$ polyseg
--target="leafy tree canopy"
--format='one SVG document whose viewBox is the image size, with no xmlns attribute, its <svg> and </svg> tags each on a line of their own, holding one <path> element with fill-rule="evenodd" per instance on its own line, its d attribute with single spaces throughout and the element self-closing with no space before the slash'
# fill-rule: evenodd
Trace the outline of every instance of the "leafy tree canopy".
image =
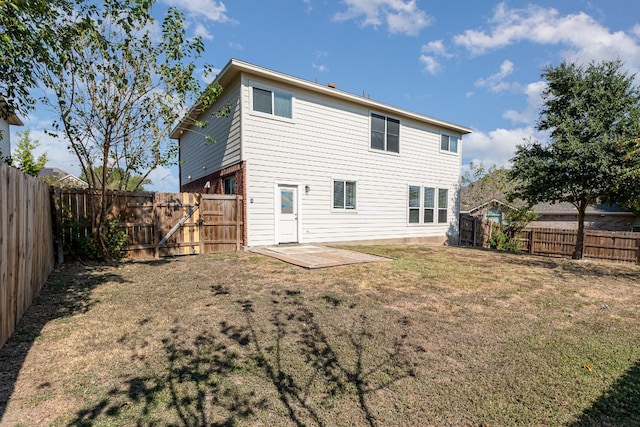
<svg viewBox="0 0 640 427">
<path fill-rule="evenodd" d="M 564 62 L 557 67 L 549 66 L 543 70 L 542 77 L 546 79 L 547 86 L 542 95 L 544 101 L 537 128 L 550 134 L 550 143 L 534 141 L 518 146 L 512 162 L 513 166 L 509 175 L 520 184 L 510 192 L 510 197 L 526 200 L 532 205 L 541 202 L 568 202 L 573 204 L 578 212 L 578 237 L 573 257 L 581 259 L 584 234 L 584 214 L 587 206 L 598 202 L 611 203 L 623 203 L 636 199 L 640 196 L 636 182 L 640 169 L 639 143 L 640 129 L 640 92 L 634 84 L 634 76 L 624 73 L 622 61 L 615 60 L 581 66 L 577 64 Z"/>
</svg>

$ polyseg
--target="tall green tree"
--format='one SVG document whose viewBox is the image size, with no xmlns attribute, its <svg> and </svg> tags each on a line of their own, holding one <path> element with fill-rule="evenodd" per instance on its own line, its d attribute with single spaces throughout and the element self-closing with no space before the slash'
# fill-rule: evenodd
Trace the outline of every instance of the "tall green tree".
<svg viewBox="0 0 640 427">
<path fill-rule="evenodd" d="M 36 160 L 32 152 L 40 146 L 39 141 L 31 139 L 29 128 L 23 132 L 17 134 L 19 138 L 11 160 L 12 164 L 26 174 L 37 177 L 39 173 L 45 166 L 48 159 L 46 153 L 41 154 Z"/>
<path fill-rule="evenodd" d="M 42 100 L 57 111 L 59 118 L 54 125 L 78 159 L 82 174 L 91 188 L 100 190 L 94 209 L 93 232 L 105 254 L 110 252 L 104 246 L 104 235 L 111 206 L 107 202 L 106 191 L 114 173 L 126 177 L 141 176 L 134 190 L 144 183 L 151 171 L 157 167 L 175 162 L 177 155 L 177 144 L 169 140 L 168 135 L 190 104 L 198 100 L 195 109 L 207 110 L 223 89 L 217 85 L 211 85 L 203 92 L 195 61 L 203 54 L 204 47 L 201 38 L 187 38 L 183 24 L 183 15 L 174 8 L 169 9 L 161 24 L 161 35 L 154 33 L 156 23 L 150 13 L 153 0 L 104 0 L 83 10 L 81 32 L 76 33 L 64 55 L 59 58 L 59 66 L 50 68 L 43 82 L 56 95 Z M 62 25 L 66 28 L 77 28 L 78 15 L 70 15 Z M 120 180 L 125 189 L 125 180 Z"/>
<path fill-rule="evenodd" d="M 578 215 L 578 234 L 573 259 L 582 259 L 584 243 L 584 220 L 586 207 L 599 202 L 623 204 L 640 196 L 637 181 L 640 165 L 638 146 L 640 133 L 640 92 L 634 82 L 634 76 L 624 72 L 622 61 L 617 60 L 598 63 L 593 62 L 586 66 L 565 62 L 558 66 L 549 66 L 543 70 L 542 77 L 546 79 L 547 86 L 542 95 L 544 102 L 537 127 L 541 131 L 549 131 L 550 143 L 531 142 L 518 146 L 512 162 L 511 177 L 520 183 L 509 195 L 528 201 L 531 205 L 541 202 L 569 202 L 576 207 Z"/>
</svg>

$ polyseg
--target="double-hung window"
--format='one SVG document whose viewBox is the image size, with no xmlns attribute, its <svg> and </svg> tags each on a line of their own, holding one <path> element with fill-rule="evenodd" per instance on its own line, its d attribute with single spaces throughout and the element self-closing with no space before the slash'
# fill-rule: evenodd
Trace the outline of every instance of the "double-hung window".
<svg viewBox="0 0 640 427">
<path fill-rule="evenodd" d="M 409 186 L 409 223 L 415 224 L 420 223 L 420 194 L 421 186 Z"/>
<path fill-rule="evenodd" d="M 448 217 L 448 189 L 437 189 L 433 187 L 410 185 L 408 199 L 408 222 L 411 224 L 418 224 L 447 223 Z"/>
<path fill-rule="evenodd" d="M 424 223 L 434 223 L 435 198 L 435 189 L 431 187 L 424 187 L 423 192 L 424 195 L 423 202 L 424 200 L 423 209 L 424 214 L 423 219 Z"/>
<path fill-rule="evenodd" d="M 448 189 L 438 189 L 438 223 L 447 223 L 448 201 Z"/>
<path fill-rule="evenodd" d="M 373 113 L 371 115 L 371 148 L 377 150 L 399 153 L 399 142 L 400 120 Z"/>
<path fill-rule="evenodd" d="M 337 180 L 333 180 L 333 209 L 339 209 L 354 210 L 356 207 L 356 181 Z"/>
<path fill-rule="evenodd" d="M 275 90 L 266 89 L 254 86 L 253 89 L 253 111 L 290 119 L 293 118 L 292 95 L 288 93 Z"/>
<path fill-rule="evenodd" d="M 441 150 L 443 151 L 447 151 L 453 153 L 457 153 L 458 151 L 458 138 L 454 136 L 449 135 L 441 134 Z"/>
</svg>

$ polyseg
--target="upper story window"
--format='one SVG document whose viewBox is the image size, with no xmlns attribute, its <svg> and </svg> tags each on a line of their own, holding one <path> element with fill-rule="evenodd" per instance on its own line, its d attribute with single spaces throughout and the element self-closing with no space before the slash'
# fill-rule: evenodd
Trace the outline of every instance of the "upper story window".
<svg viewBox="0 0 640 427">
<path fill-rule="evenodd" d="M 373 149 L 399 153 L 399 140 L 400 120 L 373 113 L 371 115 L 371 148 Z"/>
<path fill-rule="evenodd" d="M 288 93 L 275 90 L 270 90 L 253 86 L 253 111 L 272 115 L 285 118 L 291 119 L 293 110 L 292 105 L 292 95 Z"/>
<path fill-rule="evenodd" d="M 447 151 L 453 153 L 457 153 L 458 151 L 458 138 L 454 136 L 442 134 L 441 137 L 441 150 L 443 151 Z"/>
</svg>

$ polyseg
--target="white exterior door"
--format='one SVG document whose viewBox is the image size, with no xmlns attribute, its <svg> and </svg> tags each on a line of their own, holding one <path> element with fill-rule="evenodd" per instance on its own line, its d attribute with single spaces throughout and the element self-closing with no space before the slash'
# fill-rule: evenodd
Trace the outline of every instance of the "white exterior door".
<svg viewBox="0 0 640 427">
<path fill-rule="evenodd" d="M 278 185 L 279 192 L 279 205 L 277 202 L 278 228 L 278 243 L 298 243 L 298 212 L 297 187 L 288 185 Z"/>
</svg>

